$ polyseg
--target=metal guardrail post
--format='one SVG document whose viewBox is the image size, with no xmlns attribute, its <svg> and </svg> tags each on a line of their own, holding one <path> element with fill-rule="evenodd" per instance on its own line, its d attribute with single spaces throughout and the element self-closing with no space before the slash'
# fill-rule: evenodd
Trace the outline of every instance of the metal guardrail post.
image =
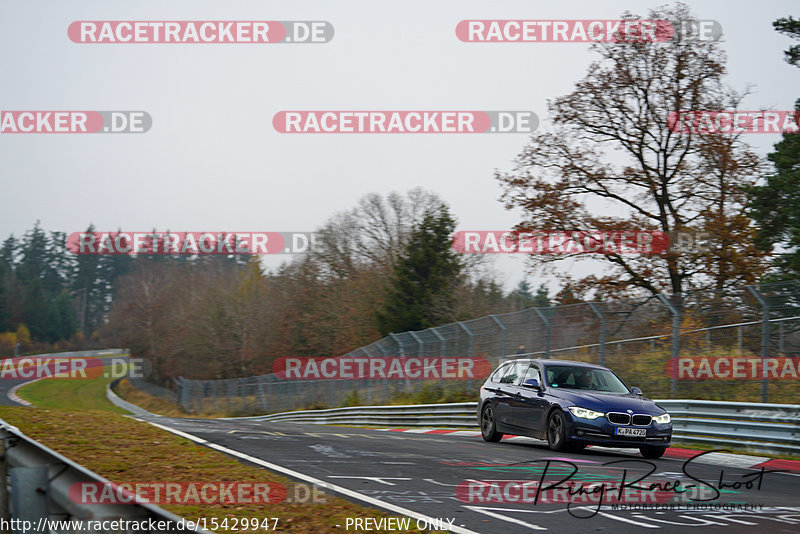
<svg viewBox="0 0 800 534">
<path fill-rule="evenodd" d="M 411 331 L 409 333 L 416 342 L 417 342 L 418 346 L 418 355 L 421 359 L 423 356 L 423 347 L 424 343 L 415 332 Z"/>
<path fill-rule="evenodd" d="M 418 344 L 418 357 L 423 359 L 423 349 L 424 343 L 415 332 L 411 331 L 409 333 L 412 337 Z M 406 378 L 407 385 L 410 389 L 410 379 Z M 416 384 L 417 387 L 414 388 L 419 391 L 420 387 L 419 384 Z"/>
<path fill-rule="evenodd" d="M 430 329 L 439 340 L 441 344 L 440 345 L 440 357 L 444 357 L 446 353 L 446 339 L 439 333 L 437 327 L 436 329 L 435 327 Z"/>
<path fill-rule="evenodd" d="M 498 364 L 500 358 L 507 353 L 507 327 L 498 319 L 496 315 L 492 314 L 488 316 L 500 327 L 501 331 L 501 349 L 498 355 Z"/>
<path fill-rule="evenodd" d="M 390 333 L 389 335 L 395 342 L 399 348 L 399 355 L 401 358 L 405 356 L 405 346 L 401 339 L 399 335 L 394 333 Z M 410 389 L 410 381 L 407 376 L 404 380 L 404 391 L 408 392 Z"/>
<path fill-rule="evenodd" d="M 470 358 L 474 356 L 474 334 L 464 323 L 459 321 L 457 324 L 468 334 L 469 338 L 469 345 L 467 355 Z M 470 377 L 467 384 L 467 391 L 470 391 L 472 388 L 472 384 L 473 380 Z"/>
<path fill-rule="evenodd" d="M 680 320 L 681 322 L 680 312 L 672 303 L 669 299 L 662 294 L 658 294 L 657 296 L 662 303 L 667 307 L 672 315 L 673 321 L 671 363 L 673 366 L 677 365 L 677 360 L 679 356 L 680 346 Z M 672 376 L 670 379 L 670 393 L 674 394 L 676 390 L 676 379 Z"/>
<path fill-rule="evenodd" d="M 599 364 L 605 366 L 606 344 L 606 329 L 607 325 L 605 317 L 595 303 L 591 302 L 587 303 L 590 308 L 600 320 L 600 328 L 599 351 Z"/>
<path fill-rule="evenodd" d="M 400 339 L 399 338 L 398 334 L 393 333 L 389 333 L 388 336 L 394 341 L 398 348 L 399 356 L 402 357 L 405 355 L 405 349 L 404 345 Z"/>
<path fill-rule="evenodd" d="M 368 378 L 366 381 L 366 400 L 369 405 L 372 401 L 372 379 Z M 373 355 L 369 351 L 366 346 L 361 349 L 367 356 L 368 358 L 372 359 Z M 330 390 L 329 399 L 333 399 L 333 383 L 334 382 L 330 381 Z"/>
<path fill-rule="evenodd" d="M 13 511 L 13 519 L 34 524 L 39 520 L 50 516 L 48 493 L 50 489 L 49 476 L 50 466 L 23 466 L 13 467 L 9 469 L 11 485 L 11 507 Z M 14 530 L 15 534 L 28 534 L 20 528 Z"/>
<path fill-rule="evenodd" d="M 184 380 L 182 376 L 180 376 L 172 381 L 176 384 L 177 402 L 185 411 L 188 411 L 185 401 L 184 397 L 185 395 L 184 384 L 183 382 Z"/>
<path fill-rule="evenodd" d="M 212 411 L 216 412 L 217 408 L 217 386 L 215 381 L 212 381 Z M 266 408 L 266 404 L 265 402 L 265 406 Z"/>
<path fill-rule="evenodd" d="M 459 321 L 455 324 L 457 324 L 467 333 L 469 341 L 468 344 L 467 356 L 472 357 L 474 353 L 474 334 L 464 323 Z"/>
<path fill-rule="evenodd" d="M 6 521 L 11 520 L 9 506 L 9 496 L 6 482 L 7 478 L 7 470 L 6 451 L 7 445 L 5 436 L 0 439 L 0 519 Z"/>
<path fill-rule="evenodd" d="M 746 287 L 760 304 L 762 308 L 761 351 L 761 367 L 762 371 L 761 388 L 761 401 L 766 404 L 768 396 L 768 383 L 765 362 L 769 355 L 769 340 L 770 326 L 769 322 L 770 314 L 770 308 L 768 303 L 761 293 L 753 286 L 749 285 Z"/>
<path fill-rule="evenodd" d="M 384 348 L 382 342 L 387 336 L 375 343 L 375 344 L 381 352 L 383 358 L 388 357 L 387 349 Z M 382 380 L 381 383 L 382 384 L 381 391 L 382 398 L 386 399 L 388 396 L 387 394 L 388 384 L 386 380 Z"/>
<path fill-rule="evenodd" d="M 740 356 L 742 355 L 743 347 L 742 327 L 741 326 L 737 326 L 737 343 L 738 355 Z"/>
<path fill-rule="evenodd" d="M 446 339 L 439 333 L 437 328 L 434 327 L 430 329 L 439 340 L 440 342 L 440 357 L 445 357 L 446 353 Z M 440 378 L 439 383 L 440 387 L 444 385 L 444 379 Z"/>
<path fill-rule="evenodd" d="M 533 308 L 536 313 L 545 324 L 545 352 L 544 359 L 550 359 L 551 343 L 551 322 L 542 311 L 538 308 Z"/>
<path fill-rule="evenodd" d="M 386 339 L 385 337 L 383 338 L 377 342 L 375 344 L 381 352 L 381 353 L 383 357 L 387 357 L 388 356 L 387 351 L 382 345 L 380 342 L 381 340 Z"/>
</svg>

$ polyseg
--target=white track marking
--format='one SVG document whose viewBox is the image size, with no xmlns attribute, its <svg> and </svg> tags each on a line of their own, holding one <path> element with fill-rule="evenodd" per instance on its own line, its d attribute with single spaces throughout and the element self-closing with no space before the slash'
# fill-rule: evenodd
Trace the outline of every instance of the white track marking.
<svg viewBox="0 0 800 534">
<path fill-rule="evenodd" d="M 141 419 L 137 419 L 162 429 L 232 456 L 240 458 L 249 462 L 303 481 L 309 482 L 323 488 L 358 500 L 373 506 L 419 520 L 423 520 L 429 523 L 434 522 L 434 518 L 394 504 L 385 502 L 349 489 L 287 468 L 208 441 L 193 435 L 178 431 L 166 426 Z M 460 526 L 452 525 L 448 530 L 457 534 L 479 534 L 479 533 Z"/>
<path fill-rule="evenodd" d="M 533 524 L 525 522 L 519 519 L 512 517 L 505 516 L 501 514 L 490 511 L 479 507 L 466 506 L 464 507 L 473 511 L 498 519 L 523 526 L 528 528 L 534 530 L 542 531 L 547 529 L 538 525 Z"/>
</svg>

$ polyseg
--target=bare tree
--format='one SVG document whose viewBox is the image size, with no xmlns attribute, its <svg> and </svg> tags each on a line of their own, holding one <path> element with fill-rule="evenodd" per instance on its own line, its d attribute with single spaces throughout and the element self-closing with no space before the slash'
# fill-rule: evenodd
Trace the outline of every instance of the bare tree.
<svg viewBox="0 0 800 534">
<path fill-rule="evenodd" d="M 388 271 L 404 248 L 413 228 L 427 210 L 442 204 L 441 198 L 420 188 L 416 188 L 403 195 L 394 191 L 385 197 L 374 193 L 362 197 L 357 206 L 351 210 L 339 213 L 326 222 L 321 231 L 323 238 L 321 249 L 311 253 L 310 260 L 322 265 L 328 274 L 337 277 L 347 277 L 357 270 L 367 268 L 378 268 Z"/>
<path fill-rule="evenodd" d="M 668 122 L 671 112 L 713 110 L 738 103 L 738 98 L 723 86 L 726 58 L 719 42 L 699 40 L 677 33 L 669 42 L 629 43 L 597 43 L 592 50 L 600 55 L 571 93 L 548 104 L 553 118 L 553 130 L 535 134 L 518 158 L 513 172 L 496 174 L 504 189 L 502 199 L 508 209 L 522 208 L 525 217 L 516 227 L 517 231 L 563 230 L 608 231 L 716 232 L 704 248 L 683 252 L 673 249 L 663 254 L 626 255 L 614 252 L 591 256 L 603 260 L 609 269 L 604 273 L 586 277 L 574 283 L 576 290 L 596 289 L 609 294 L 670 292 L 676 296 L 691 288 L 721 287 L 755 279 L 763 270 L 763 258 L 751 245 L 752 226 L 742 214 L 743 199 L 738 190 L 757 176 L 758 158 L 736 138 L 714 140 L 692 133 L 673 133 Z M 651 10 L 648 20 L 669 20 L 675 28 L 683 28 L 697 22 L 685 4 Z M 576 256 L 531 256 L 531 264 L 539 266 Z M 628 12 L 623 19 L 639 19 Z"/>
</svg>

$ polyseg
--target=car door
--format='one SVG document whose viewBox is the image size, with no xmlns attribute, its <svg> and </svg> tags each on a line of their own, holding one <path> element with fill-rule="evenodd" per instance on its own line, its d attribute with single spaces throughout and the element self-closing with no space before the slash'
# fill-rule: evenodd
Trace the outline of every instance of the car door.
<svg viewBox="0 0 800 534">
<path fill-rule="evenodd" d="M 525 430 L 526 434 L 537 436 L 543 435 L 544 425 L 543 421 L 547 405 L 542 389 L 526 387 L 522 385 L 527 379 L 536 379 L 541 386 L 543 382 L 539 366 L 533 362 L 527 368 L 516 385 L 512 395 L 512 419 L 515 426 Z"/>
<path fill-rule="evenodd" d="M 509 409 L 507 403 L 504 399 L 505 394 L 502 390 L 500 386 L 502 378 L 508 373 L 511 367 L 513 367 L 513 363 L 509 362 L 503 364 L 494 371 L 482 388 L 483 391 L 487 393 L 487 399 L 493 405 L 495 421 L 500 422 L 499 417 L 503 409 Z"/>
<path fill-rule="evenodd" d="M 518 400 L 519 394 L 516 385 L 522 376 L 526 372 L 529 362 L 515 362 L 509 366 L 508 370 L 502 377 L 496 387 L 495 394 L 495 416 L 497 423 L 507 428 L 516 426 L 514 423 L 514 403 Z"/>
</svg>

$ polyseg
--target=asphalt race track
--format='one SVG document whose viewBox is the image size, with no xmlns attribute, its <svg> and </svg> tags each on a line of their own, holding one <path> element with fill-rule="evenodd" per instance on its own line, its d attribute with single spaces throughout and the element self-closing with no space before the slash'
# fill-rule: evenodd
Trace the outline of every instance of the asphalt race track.
<svg viewBox="0 0 800 534">
<path fill-rule="evenodd" d="M 7 406 L 23 406 L 23 405 L 11 399 L 8 395 L 14 387 L 31 381 L 29 379 L 2 379 L 0 382 L 0 405 Z"/>
<path fill-rule="evenodd" d="M 153 417 L 137 417 L 195 438 L 199 443 L 273 470 L 279 465 L 291 477 L 335 485 L 342 497 L 374 507 L 385 505 L 395 513 L 454 521 L 452 532 L 513 533 L 541 530 L 560 532 L 690 532 L 699 529 L 730 533 L 800 532 L 800 474 L 766 473 L 736 466 L 737 455 L 717 455 L 713 458 L 643 460 L 636 450 L 625 452 L 592 448 L 580 453 L 552 453 L 543 442 L 525 438 L 486 444 L 474 431 L 436 434 L 288 423 L 277 423 L 246 419 L 211 420 Z M 519 492 L 509 492 L 512 502 L 480 502 L 481 497 L 490 495 L 491 484 L 485 483 L 486 494 L 476 491 L 471 500 L 468 491 L 457 492 L 460 483 L 463 490 L 468 481 L 544 481 L 543 486 L 574 474 L 560 486 L 562 498 L 568 484 L 603 482 L 608 495 L 615 494 L 623 475 L 627 484 L 654 469 L 640 484 L 658 483 L 662 493 L 630 494 L 625 504 L 634 509 L 622 510 L 610 500 L 600 507 L 586 495 L 575 497 L 585 499 L 569 506 L 552 488 L 548 502 L 517 502 Z M 696 486 L 681 494 L 673 491 L 678 480 L 683 490 L 691 483 Z M 732 503 L 747 503 L 751 509 L 732 510 Z M 689 503 L 689 496 L 711 501 Z M 710 509 L 725 503 L 728 509 Z M 494 489 L 509 487 L 495 482 Z M 706 509 L 686 509 L 700 504 Z M 671 504 L 679 509 L 664 509 Z"/>
</svg>

